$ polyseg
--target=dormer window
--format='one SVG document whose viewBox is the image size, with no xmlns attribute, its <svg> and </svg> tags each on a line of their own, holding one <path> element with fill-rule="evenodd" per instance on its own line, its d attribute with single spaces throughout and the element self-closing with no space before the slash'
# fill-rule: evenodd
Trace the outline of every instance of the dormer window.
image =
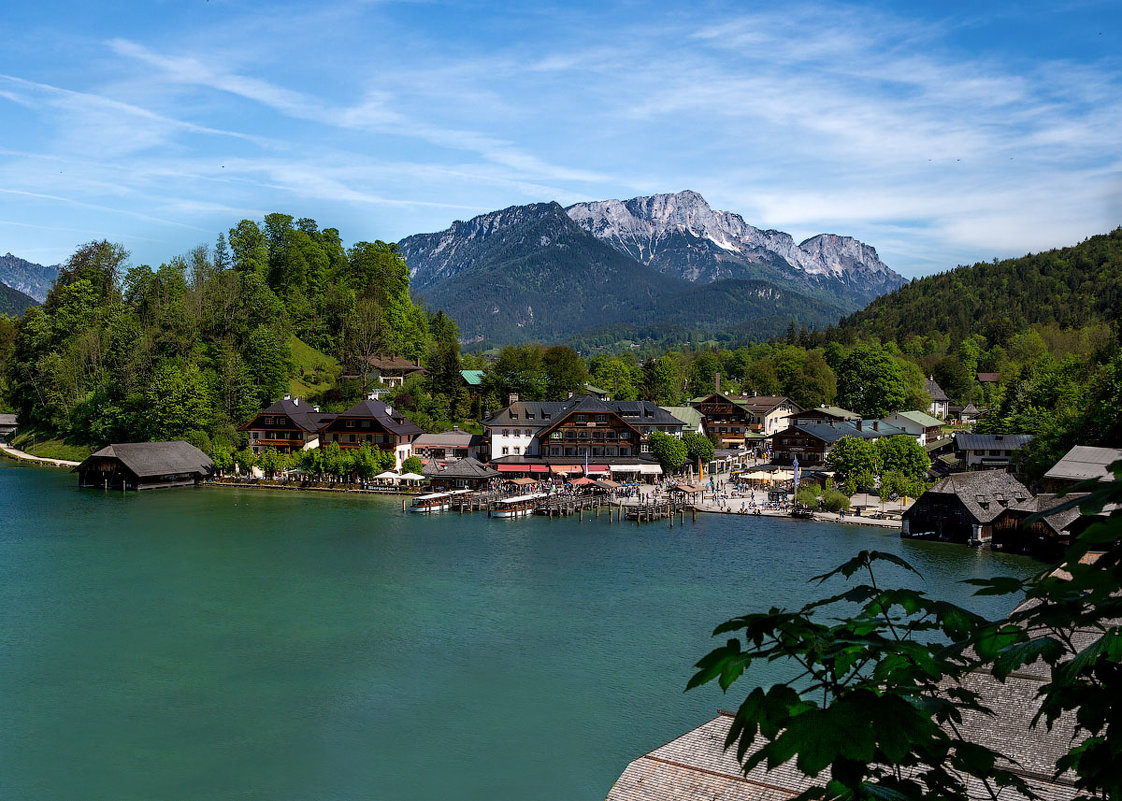
<svg viewBox="0 0 1122 801">
<path fill-rule="evenodd" d="M 511 411 L 510 413 L 510 417 L 512 420 L 516 420 L 520 418 L 517 412 Z"/>
</svg>

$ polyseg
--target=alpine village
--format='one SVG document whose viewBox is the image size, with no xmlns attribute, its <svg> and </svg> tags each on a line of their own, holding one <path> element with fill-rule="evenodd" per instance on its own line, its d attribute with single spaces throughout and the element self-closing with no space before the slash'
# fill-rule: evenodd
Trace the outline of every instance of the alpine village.
<svg viewBox="0 0 1122 801">
<path fill-rule="evenodd" d="M 882 263 L 871 246 L 832 234 L 759 257 L 759 231 L 690 191 L 623 201 L 515 207 L 402 240 L 346 243 L 338 230 L 279 213 L 239 222 L 208 244 L 154 266 L 132 263 L 124 245 L 92 240 L 55 268 L 4 257 L 0 337 L 0 435 L 10 458 L 68 469 L 83 492 L 126 494 L 154 489 L 221 494 L 231 487 L 304 495 L 314 505 L 328 494 L 393 499 L 395 513 L 509 518 L 563 517 L 640 537 L 653 526 L 690 528 L 701 515 L 732 515 L 873 526 L 940 547 L 1028 554 L 1045 566 L 1077 552 L 1068 585 L 1103 604 L 1079 631 L 1101 635 L 1099 649 L 1066 673 L 1069 688 L 1095 685 L 1086 671 L 1118 669 L 1117 585 L 1099 588 L 1088 564 L 1117 577 L 1122 431 L 1122 228 L 1057 250 L 962 266 L 908 282 Z M 892 716 L 920 715 L 931 698 L 954 698 L 931 725 L 952 767 L 930 768 L 931 756 L 901 734 L 903 724 L 840 718 L 846 681 L 876 683 L 858 666 L 874 649 L 857 631 L 811 627 L 809 614 L 725 623 L 746 637 L 701 659 L 691 685 L 719 681 L 725 689 L 751 661 L 790 655 L 795 631 L 820 640 L 822 652 L 803 661 L 818 690 L 840 702 L 808 711 L 772 688 L 625 765 L 607 798 L 619 801 L 844 797 L 851 781 L 880 783 L 883 797 L 909 798 L 916 787 L 940 797 L 952 784 L 976 798 L 1032 798 L 1118 797 L 1118 784 L 1096 784 L 1089 755 L 1119 765 L 1117 677 L 1098 722 L 1041 687 L 1065 664 L 1059 639 L 1034 636 L 1033 603 L 1016 608 L 1004 637 L 1018 648 L 985 662 L 1000 644 L 975 631 L 969 652 L 895 650 L 877 670 L 923 671 Z M 885 617 L 912 626 L 919 640 L 962 641 L 973 623 L 929 604 L 919 592 Z M 793 751 L 806 726 L 839 732 L 838 739 Z M 1046 607 L 1059 579 L 1017 586 Z M 637 251 L 619 219 L 659 246 Z M 865 552 L 846 576 L 885 556 Z M 890 693 L 865 689 L 871 710 Z M 999 755 L 967 750 L 966 740 L 981 742 Z M 848 601 L 873 603 L 856 589 Z"/>
</svg>

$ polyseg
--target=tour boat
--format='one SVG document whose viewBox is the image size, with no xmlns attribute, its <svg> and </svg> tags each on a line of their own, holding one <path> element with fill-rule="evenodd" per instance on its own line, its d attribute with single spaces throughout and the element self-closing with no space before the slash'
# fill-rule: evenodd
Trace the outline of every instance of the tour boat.
<svg viewBox="0 0 1122 801">
<path fill-rule="evenodd" d="M 510 497 L 495 501 L 489 515 L 498 518 L 511 518 L 531 515 L 538 500 L 547 496 L 542 493 L 530 494 Z"/>
<path fill-rule="evenodd" d="M 423 513 L 447 511 L 450 507 L 450 493 L 444 492 L 442 493 L 435 493 L 418 496 L 413 499 L 410 509 L 413 512 L 419 512 Z"/>
</svg>

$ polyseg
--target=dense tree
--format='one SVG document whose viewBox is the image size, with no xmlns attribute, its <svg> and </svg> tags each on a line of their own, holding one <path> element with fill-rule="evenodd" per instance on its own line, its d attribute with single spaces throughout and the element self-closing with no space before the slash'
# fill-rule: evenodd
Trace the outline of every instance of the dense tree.
<svg viewBox="0 0 1122 801">
<path fill-rule="evenodd" d="M 710 438 L 695 432 L 684 432 L 681 438 L 687 449 L 688 458 L 691 464 L 707 464 L 713 460 L 715 453 L 715 446 Z"/>
<path fill-rule="evenodd" d="M 651 454 L 656 457 L 665 472 L 677 472 L 685 465 L 688 457 L 687 445 L 680 439 L 658 431 L 653 431 L 649 436 L 648 440 Z"/>
<path fill-rule="evenodd" d="M 917 480 L 923 478 L 930 467 L 930 458 L 924 448 L 912 436 L 901 435 L 890 437 L 882 437 L 876 441 L 877 467 L 881 472 L 896 471 L 909 480 Z"/>
<path fill-rule="evenodd" d="M 837 404 L 868 418 L 879 418 L 904 407 L 907 399 L 907 388 L 898 363 L 894 357 L 880 348 L 864 345 L 855 348 L 843 359 L 837 375 Z"/>
<path fill-rule="evenodd" d="M 846 482 L 847 488 L 851 495 L 854 487 L 859 490 L 871 490 L 875 485 L 875 477 L 880 468 L 877 448 L 873 441 L 857 437 L 846 436 L 839 439 L 831 448 L 826 461 L 827 467 L 835 472 L 838 480 Z"/>
<path fill-rule="evenodd" d="M 589 378 L 588 370 L 579 356 L 572 348 L 558 345 L 546 348 L 542 356 L 542 363 L 545 374 L 545 397 L 549 400 L 564 400 L 571 393 L 581 393 Z"/>
</svg>

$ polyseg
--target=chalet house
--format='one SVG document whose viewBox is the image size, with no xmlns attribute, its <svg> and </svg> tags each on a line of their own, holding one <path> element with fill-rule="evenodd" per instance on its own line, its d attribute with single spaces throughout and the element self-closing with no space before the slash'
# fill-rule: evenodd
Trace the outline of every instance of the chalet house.
<svg viewBox="0 0 1122 801">
<path fill-rule="evenodd" d="M 557 472 L 569 474 L 583 471 L 588 461 L 588 472 L 662 473 L 656 463 L 643 464 L 642 454 L 648 451 L 647 439 L 654 430 L 680 438 L 684 423 L 653 403 L 641 401 L 602 401 L 590 396 L 578 395 L 561 402 L 540 402 L 520 401 L 512 394 L 510 404 L 484 423 L 490 445 L 490 462 L 504 472 L 541 473 Z"/>
<path fill-rule="evenodd" d="M 427 462 L 448 462 L 469 457 L 478 459 L 487 457 L 483 436 L 454 428 L 453 430 L 434 434 L 425 433 L 417 437 L 413 443 L 413 454 Z"/>
<path fill-rule="evenodd" d="M 747 434 L 752 431 L 755 416 L 741 403 L 720 391 L 691 400 L 691 406 L 703 416 L 703 433 L 712 439 L 718 448 L 738 448 L 744 446 Z"/>
<path fill-rule="evenodd" d="M 691 400 L 691 405 L 703 416 L 703 433 L 713 438 L 719 448 L 742 448 L 747 439 L 762 439 L 786 428 L 791 416 L 803 409 L 788 398 L 779 396 L 760 396 L 730 395 L 719 391 Z"/>
<path fill-rule="evenodd" d="M 429 479 L 434 490 L 443 491 L 458 489 L 485 489 L 491 480 L 500 476 L 500 472 L 470 456 L 445 462 L 430 461 L 423 470 L 424 476 Z"/>
<path fill-rule="evenodd" d="M 486 371 L 480 370 L 460 370 L 460 375 L 472 398 L 480 392 Z"/>
<path fill-rule="evenodd" d="M 992 539 L 994 522 L 1010 507 L 1030 499 L 1032 495 L 1026 487 L 1010 474 L 1002 471 L 991 470 L 950 475 L 927 490 L 902 516 L 901 536 L 927 537 L 960 542 L 981 543 Z"/>
<path fill-rule="evenodd" d="M 933 378 L 929 376 L 926 380 L 925 385 L 925 391 L 932 398 L 929 410 L 930 415 L 940 419 L 947 419 L 949 412 L 949 399 L 945 392 Z"/>
<path fill-rule="evenodd" d="M 986 384 L 995 384 L 1000 383 L 1001 375 L 999 372 L 978 372 L 976 375 L 976 379 L 979 383 Z"/>
<path fill-rule="evenodd" d="M 1109 468 L 1112 463 L 1122 459 L 1122 449 L 1085 446 L 1075 446 L 1066 454 L 1045 474 L 1043 483 L 1050 492 L 1061 492 L 1081 482 L 1090 480 L 1107 481 L 1114 480 Z"/>
<path fill-rule="evenodd" d="M 384 385 L 390 387 L 398 387 L 402 386 L 406 377 L 415 373 L 423 372 L 423 368 L 419 365 L 401 357 L 395 356 L 376 356 L 369 359 L 369 363 L 373 368 L 375 377 Z"/>
<path fill-rule="evenodd" d="M 310 405 L 287 394 L 283 399 L 267 407 L 256 415 L 253 420 L 237 429 L 248 433 L 249 446 L 254 453 L 261 453 L 270 448 L 280 453 L 292 453 L 319 446 L 319 431 L 334 418 L 334 414 L 320 412 L 319 407 Z"/>
<path fill-rule="evenodd" d="M 772 453 L 773 461 L 782 464 L 791 464 L 796 456 L 801 466 L 824 465 L 833 445 L 842 438 L 847 436 L 873 440 L 885 437 L 907 435 L 903 429 L 877 420 L 867 421 L 859 419 L 855 421 L 795 423 L 773 437 Z"/>
<path fill-rule="evenodd" d="M 998 434 L 988 435 L 957 433 L 954 436 L 956 454 L 962 459 L 967 469 L 979 470 L 1010 469 L 1013 452 L 1029 443 L 1034 436 L 1027 434 Z"/>
<path fill-rule="evenodd" d="M 601 401 L 610 401 L 610 394 L 608 391 L 587 383 L 582 387 L 582 394 L 590 395 Z"/>
<path fill-rule="evenodd" d="M 398 411 L 371 396 L 330 420 L 320 431 L 320 448 L 336 443 L 343 449 L 358 448 L 364 444 L 394 452 L 397 469 L 413 452 L 413 442 L 424 431 Z"/>
<path fill-rule="evenodd" d="M 895 412 L 884 418 L 885 422 L 903 429 L 910 435 L 916 438 L 919 444 L 925 446 L 938 440 L 942 437 L 942 422 L 926 413 L 918 411 L 907 411 L 903 412 Z"/>
<path fill-rule="evenodd" d="M 4 441 L 16 432 L 18 425 L 17 415 L 13 414 L 0 414 L 0 441 Z"/>
<path fill-rule="evenodd" d="M 199 449 L 183 441 L 163 442 L 117 443 L 102 448 L 89 456 L 75 468 L 79 478 L 79 486 L 109 489 L 139 490 L 193 485 L 209 477 L 215 469 L 210 458 Z"/>
</svg>

